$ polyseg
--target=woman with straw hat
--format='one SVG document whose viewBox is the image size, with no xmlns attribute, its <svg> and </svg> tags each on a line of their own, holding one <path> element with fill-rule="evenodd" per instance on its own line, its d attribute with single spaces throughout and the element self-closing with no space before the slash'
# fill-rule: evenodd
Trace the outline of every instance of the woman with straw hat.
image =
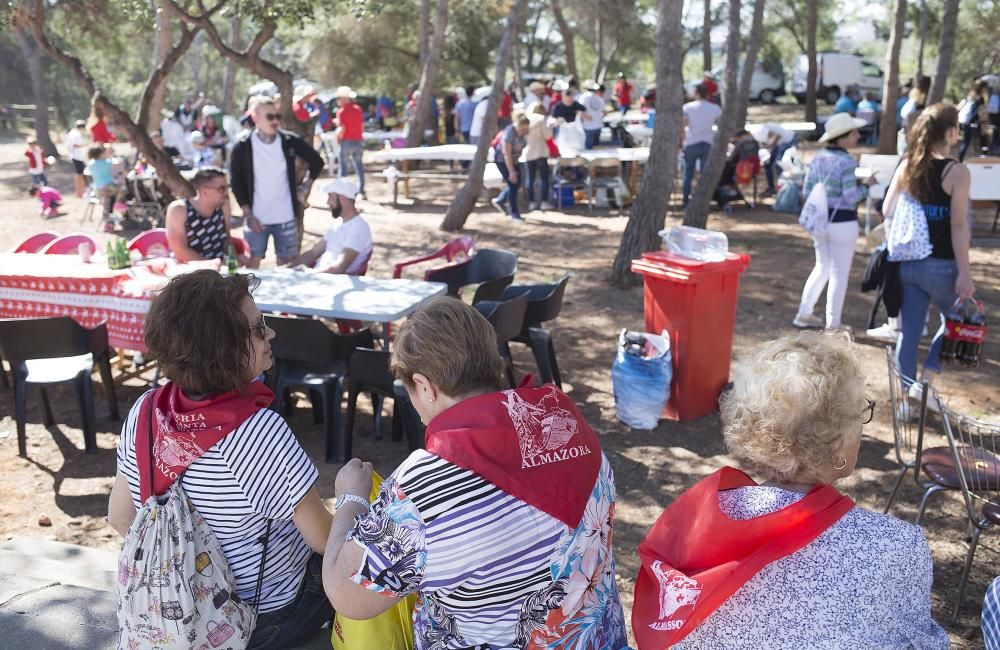
<svg viewBox="0 0 1000 650">
<path fill-rule="evenodd" d="M 819 141 L 828 145 L 812 159 L 803 187 L 803 196 L 808 197 L 814 186 L 822 181 L 825 187 L 828 211 L 828 224 L 813 234 L 816 262 L 804 286 L 798 312 L 792 322 L 798 328 L 825 327 L 829 329 L 849 329 L 841 323 L 841 315 L 858 233 L 856 204 L 866 198 L 868 187 L 876 182 L 874 175 L 859 183 L 855 177 L 856 162 L 847 149 L 857 146 L 859 138 L 859 128 L 866 125 L 866 121 L 844 113 L 837 113 L 827 121 L 824 134 Z M 816 303 L 828 282 L 825 322 L 813 314 Z"/>
</svg>

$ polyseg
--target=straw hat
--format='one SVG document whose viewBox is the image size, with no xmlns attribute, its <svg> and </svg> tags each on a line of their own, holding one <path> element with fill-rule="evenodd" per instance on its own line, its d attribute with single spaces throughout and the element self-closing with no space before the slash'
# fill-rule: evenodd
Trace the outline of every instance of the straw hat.
<svg viewBox="0 0 1000 650">
<path fill-rule="evenodd" d="M 552 87 L 554 91 L 558 92 L 562 92 L 566 91 L 569 87 L 568 83 L 565 80 L 559 79 L 554 81 Z"/>
<path fill-rule="evenodd" d="M 863 119 L 853 117 L 847 113 L 837 113 L 828 119 L 825 125 L 825 131 L 819 142 L 824 143 L 867 125 L 867 121 Z"/>
<path fill-rule="evenodd" d="M 355 99 L 357 95 L 350 87 L 345 85 L 346 86 L 339 86 L 336 90 L 334 95 L 338 98 L 345 98 Z"/>
<path fill-rule="evenodd" d="M 313 95 L 315 95 L 315 90 L 312 86 L 307 84 L 296 88 L 293 93 L 293 102 L 300 102 Z"/>
<path fill-rule="evenodd" d="M 323 186 L 322 191 L 331 194 L 336 194 L 354 200 L 359 192 L 358 186 L 355 183 L 343 178 L 338 178 Z"/>
<path fill-rule="evenodd" d="M 541 82 L 536 80 L 532 82 L 528 85 L 528 90 L 536 94 L 544 93 L 545 89 L 545 85 Z"/>
</svg>

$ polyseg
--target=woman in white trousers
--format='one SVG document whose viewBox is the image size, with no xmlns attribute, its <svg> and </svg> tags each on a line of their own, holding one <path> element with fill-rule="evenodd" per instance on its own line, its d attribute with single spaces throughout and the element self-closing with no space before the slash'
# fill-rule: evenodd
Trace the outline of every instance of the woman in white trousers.
<svg viewBox="0 0 1000 650">
<path fill-rule="evenodd" d="M 812 161 L 803 188 L 804 195 L 808 197 L 813 187 L 821 181 L 825 186 L 829 218 L 826 227 L 813 236 L 816 262 L 804 286 L 798 312 L 792 323 L 798 328 L 825 327 L 829 329 L 849 329 L 840 321 L 859 230 L 856 205 L 866 197 L 868 187 L 876 182 L 872 176 L 860 183 L 855 179 L 856 162 L 847 150 L 857 145 L 859 138 L 859 128 L 867 123 L 846 113 L 838 113 L 827 121 L 825 132 L 819 142 L 828 144 Z M 815 306 L 828 284 L 825 320 L 814 315 Z"/>
</svg>

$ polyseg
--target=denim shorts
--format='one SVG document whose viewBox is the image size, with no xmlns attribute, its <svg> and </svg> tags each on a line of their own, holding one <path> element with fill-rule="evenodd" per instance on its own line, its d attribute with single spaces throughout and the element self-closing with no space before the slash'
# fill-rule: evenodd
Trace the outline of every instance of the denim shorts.
<svg viewBox="0 0 1000 650">
<path fill-rule="evenodd" d="M 250 247 L 252 257 L 263 258 L 266 254 L 269 236 L 273 236 L 276 256 L 283 259 L 290 259 L 298 256 L 298 228 L 295 219 L 282 224 L 266 224 L 262 232 L 256 232 L 249 229 L 244 229 L 244 236 Z"/>
</svg>

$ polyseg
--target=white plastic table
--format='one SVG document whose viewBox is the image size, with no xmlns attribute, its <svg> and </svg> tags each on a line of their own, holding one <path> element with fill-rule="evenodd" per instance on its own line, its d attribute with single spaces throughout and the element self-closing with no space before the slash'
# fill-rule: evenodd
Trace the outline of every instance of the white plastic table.
<svg viewBox="0 0 1000 650">
<path fill-rule="evenodd" d="M 261 311 L 277 311 L 300 315 L 384 323 L 391 323 L 410 314 L 427 301 L 446 292 L 447 284 L 404 279 L 386 279 L 281 269 L 252 271 L 260 280 L 260 284 L 253 294 L 254 300 Z M 388 334 L 384 343 L 388 350 Z"/>
</svg>

